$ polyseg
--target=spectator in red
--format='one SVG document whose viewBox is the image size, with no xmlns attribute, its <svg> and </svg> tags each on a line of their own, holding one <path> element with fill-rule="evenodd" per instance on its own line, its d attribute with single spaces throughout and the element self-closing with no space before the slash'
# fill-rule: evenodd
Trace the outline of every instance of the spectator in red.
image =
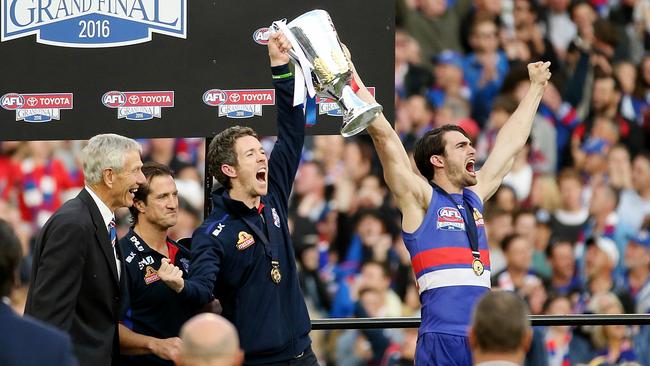
<svg viewBox="0 0 650 366">
<path fill-rule="evenodd" d="M 53 142 L 41 141 L 30 141 L 23 143 L 16 155 L 17 158 L 13 166 L 12 175 L 14 179 L 14 185 L 19 193 L 18 200 L 23 221 L 34 223 L 36 228 L 40 228 L 47 220 L 62 204 L 61 194 L 65 191 L 71 189 L 83 187 L 83 177 L 81 173 L 74 177 L 71 176 L 61 161 L 52 157 L 53 147 Z"/>
</svg>

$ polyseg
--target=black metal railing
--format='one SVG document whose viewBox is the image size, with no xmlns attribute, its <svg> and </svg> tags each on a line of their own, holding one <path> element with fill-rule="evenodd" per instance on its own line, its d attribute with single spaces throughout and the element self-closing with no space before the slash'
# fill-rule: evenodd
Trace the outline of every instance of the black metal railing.
<svg viewBox="0 0 650 366">
<path fill-rule="evenodd" d="M 553 326 L 604 325 L 646 325 L 650 324 L 650 314 L 618 314 L 614 315 L 610 314 L 582 314 L 578 315 L 531 315 L 530 319 L 533 326 Z M 353 329 L 414 328 L 419 328 L 421 321 L 419 317 L 400 317 L 396 318 L 344 318 L 312 319 L 312 330 Z"/>
</svg>

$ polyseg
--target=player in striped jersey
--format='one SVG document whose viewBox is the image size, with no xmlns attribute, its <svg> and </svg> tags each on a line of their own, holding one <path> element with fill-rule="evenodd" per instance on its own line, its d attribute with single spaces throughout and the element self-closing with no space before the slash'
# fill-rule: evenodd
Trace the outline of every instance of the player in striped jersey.
<svg viewBox="0 0 650 366">
<path fill-rule="evenodd" d="M 475 151 L 467 134 L 458 126 L 448 125 L 429 131 L 415 145 L 415 162 L 424 179 L 411 170 L 409 159 L 397 134 L 382 113 L 366 128 L 371 136 L 384 169 L 384 177 L 395 198 L 402 215 L 402 225 L 404 241 L 410 253 L 422 305 L 422 322 L 420 326 L 415 361 L 415 365 L 472 365 L 472 359 L 468 343 L 467 332 L 473 307 L 481 295 L 490 290 L 490 270 L 489 255 L 483 219 L 483 204 L 495 191 L 511 168 L 515 157 L 522 148 L 530 134 L 534 117 L 551 74 L 549 70 L 550 62 L 538 62 L 527 65 L 531 83 L 526 95 L 497 135 L 495 146 L 480 171 L 474 171 Z M 355 72 L 354 82 L 358 87 L 358 96 L 367 101 L 374 100 Z"/>
</svg>

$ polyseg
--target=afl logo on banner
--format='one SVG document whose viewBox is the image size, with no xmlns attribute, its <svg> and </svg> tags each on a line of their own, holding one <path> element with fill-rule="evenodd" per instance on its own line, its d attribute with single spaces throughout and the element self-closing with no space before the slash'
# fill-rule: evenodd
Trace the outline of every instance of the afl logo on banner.
<svg viewBox="0 0 650 366">
<path fill-rule="evenodd" d="M 153 91 L 127 92 L 111 91 L 106 93 L 102 97 L 102 103 L 109 108 L 116 108 L 118 112 L 118 119 L 124 118 L 128 120 L 140 121 L 155 118 L 161 118 L 162 107 L 174 107 L 174 91 Z"/>
<path fill-rule="evenodd" d="M 207 91 L 203 95 L 203 100 L 206 105 L 218 107 L 218 117 L 225 116 L 228 118 L 248 118 L 262 115 L 262 105 L 275 105 L 275 89 L 257 89 L 235 90 L 228 90 L 212 89 Z"/>
<path fill-rule="evenodd" d="M 257 43 L 261 45 L 267 45 L 270 35 L 270 31 L 268 27 L 264 27 L 256 30 L 253 34 L 253 40 Z"/>
<path fill-rule="evenodd" d="M 187 30 L 187 0 L 0 0 L 2 24 L 0 42 L 35 35 L 37 43 L 66 47 L 92 48 L 117 47 L 151 41 L 153 32 L 185 39 Z"/>
<path fill-rule="evenodd" d="M 25 94 L 9 93 L 0 97 L 0 106 L 7 110 L 16 111 L 16 121 L 24 120 L 26 122 L 32 122 L 36 123 L 47 122 L 54 120 L 60 120 L 60 109 L 73 109 L 73 93 L 51 93 Z"/>
</svg>

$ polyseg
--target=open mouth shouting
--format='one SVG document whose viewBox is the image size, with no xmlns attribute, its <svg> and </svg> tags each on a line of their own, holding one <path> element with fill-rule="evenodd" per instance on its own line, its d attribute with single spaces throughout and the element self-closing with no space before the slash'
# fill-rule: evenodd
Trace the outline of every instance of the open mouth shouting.
<svg viewBox="0 0 650 366">
<path fill-rule="evenodd" d="M 255 178 L 256 176 L 256 181 L 260 184 L 266 184 L 267 182 L 267 167 L 260 167 L 257 172 Z"/>
<path fill-rule="evenodd" d="M 473 177 L 476 177 L 475 164 L 475 160 L 473 159 L 469 159 L 465 166 L 466 171 Z"/>
</svg>

